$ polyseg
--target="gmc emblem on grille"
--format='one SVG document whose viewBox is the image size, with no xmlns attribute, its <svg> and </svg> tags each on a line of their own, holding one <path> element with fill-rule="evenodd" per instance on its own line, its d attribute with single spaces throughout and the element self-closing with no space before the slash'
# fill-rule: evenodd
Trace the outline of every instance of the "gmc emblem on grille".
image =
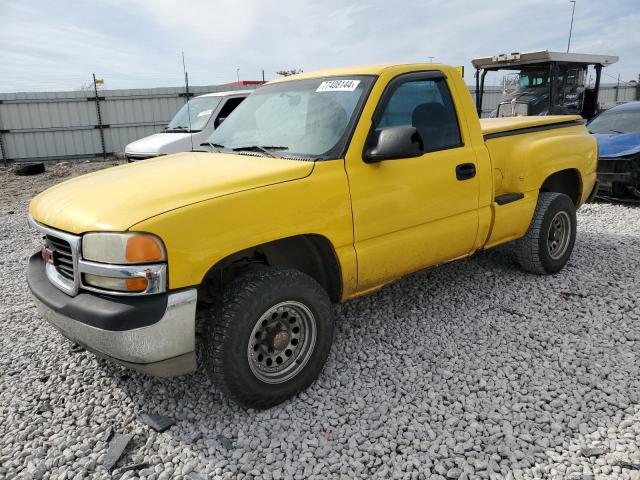
<svg viewBox="0 0 640 480">
<path fill-rule="evenodd" d="M 53 252 L 50 248 L 44 247 L 41 251 L 41 255 L 44 262 L 53 265 Z"/>
</svg>

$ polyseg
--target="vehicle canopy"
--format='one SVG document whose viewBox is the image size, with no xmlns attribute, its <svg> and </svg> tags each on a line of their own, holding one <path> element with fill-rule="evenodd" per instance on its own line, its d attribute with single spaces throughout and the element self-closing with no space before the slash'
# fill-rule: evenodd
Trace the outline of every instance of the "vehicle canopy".
<svg viewBox="0 0 640 480">
<path fill-rule="evenodd" d="M 507 116 L 561 114 L 579 114 L 586 118 L 592 118 L 597 112 L 597 100 L 602 68 L 618 61 L 618 56 L 575 53 L 544 51 L 504 54 L 473 59 L 472 64 L 476 70 L 476 108 L 481 116 L 485 77 L 488 72 L 503 70 L 516 72 L 503 78 L 503 96 L 495 116 Z M 592 88 L 586 84 L 588 66 L 594 66 L 596 75 L 595 83 Z"/>
</svg>

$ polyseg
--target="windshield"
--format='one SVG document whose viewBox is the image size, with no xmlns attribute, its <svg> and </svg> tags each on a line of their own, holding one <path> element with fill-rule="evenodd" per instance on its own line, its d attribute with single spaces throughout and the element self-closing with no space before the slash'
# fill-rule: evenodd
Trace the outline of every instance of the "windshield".
<svg viewBox="0 0 640 480">
<path fill-rule="evenodd" d="M 194 132 L 201 131 L 206 125 L 213 112 L 220 102 L 220 97 L 211 96 L 213 97 L 197 97 L 192 99 L 179 110 L 168 125 L 165 131 L 170 132 Z"/>
<path fill-rule="evenodd" d="M 548 85 L 549 75 L 549 71 L 522 71 L 519 75 L 519 84 L 521 88 L 530 88 L 543 87 Z"/>
<path fill-rule="evenodd" d="M 640 133 L 640 109 L 632 110 L 624 110 L 626 109 L 617 110 L 613 109 L 602 113 L 589 123 L 588 128 L 589 132 L 597 134 L 626 133 Z"/>
<path fill-rule="evenodd" d="M 370 76 L 349 76 L 287 81 L 263 86 L 251 94 L 224 122 L 209 138 L 208 142 L 217 148 L 254 151 L 262 155 L 269 154 L 285 157 L 322 158 L 339 158 L 347 141 L 370 86 L 375 78 Z"/>
</svg>

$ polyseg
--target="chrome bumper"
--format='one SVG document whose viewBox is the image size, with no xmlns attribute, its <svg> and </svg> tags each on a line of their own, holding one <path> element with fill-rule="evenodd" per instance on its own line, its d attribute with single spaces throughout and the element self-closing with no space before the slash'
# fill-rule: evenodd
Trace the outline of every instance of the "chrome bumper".
<svg viewBox="0 0 640 480">
<path fill-rule="evenodd" d="M 34 302 L 43 316 L 67 338 L 85 347 L 96 355 L 145 373 L 160 376 L 175 376 L 192 372 L 196 369 L 195 344 L 195 315 L 197 294 L 194 288 L 169 295 L 166 311 L 160 321 L 152 325 L 130 330 L 118 331 L 104 330 L 80 322 L 57 312 L 34 296 Z"/>
<path fill-rule="evenodd" d="M 174 376 L 193 372 L 196 367 L 195 344 L 195 318 L 197 298 L 197 290 L 193 288 L 166 294 L 166 307 L 163 299 L 150 310 L 142 308 L 142 304 L 137 303 L 145 300 L 138 298 L 121 300 L 85 293 L 70 298 L 51 284 L 45 276 L 43 262 L 33 255 L 28 268 L 28 282 L 36 305 L 44 318 L 60 331 L 64 336 L 88 349 L 97 355 L 146 373 L 159 376 Z M 133 328 L 127 328 L 133 323 Z"/>
</svg>

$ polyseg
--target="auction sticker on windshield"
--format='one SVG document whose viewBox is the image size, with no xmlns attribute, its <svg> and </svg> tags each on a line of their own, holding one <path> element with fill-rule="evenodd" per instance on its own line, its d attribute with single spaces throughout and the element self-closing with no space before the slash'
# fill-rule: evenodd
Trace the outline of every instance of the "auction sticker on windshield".
<svg viewBox="0 0 640 480">
<path fill-rule="evenodd" d="M 359 84 L 361 80 L 332 80 L 330 81 L 324 81 L 320 84 L 316 90 L 316 92 L 321 92 L 344 91 L 351 92 L 355 90 Z"/>
<path fill-rule="evenodd" d="M 201 112 L 197 115 L 199 117 L 211 114 L 213 110 L 212 109 L 208 109 Z"/>
</svg>

